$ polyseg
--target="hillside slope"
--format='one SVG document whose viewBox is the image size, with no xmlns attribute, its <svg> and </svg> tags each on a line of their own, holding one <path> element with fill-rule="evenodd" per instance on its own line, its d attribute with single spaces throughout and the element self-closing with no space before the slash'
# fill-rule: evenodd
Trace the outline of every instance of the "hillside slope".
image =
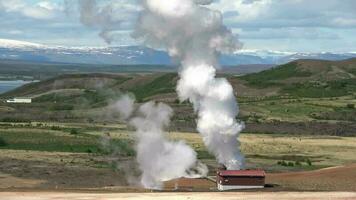
<svg viewBox="0 0 356 200">
<path fill-rule="evenodd" d="M 87 74 L 66 74 L 39 82 L 34 82 L 23 86 L 8 92 L 1 95 L 1 97 L 5 98 L 21 96 L 24 96 L 36 98 L 54 93 L 58 95 L 62 92 L 67 92 L 70 90 L 79 90 L 83 92 L 91 92 L 98 93 L 102 92 L 109 93 L 132 92 L 138 100 L 144 100 L 145 98 L 157 95 L 163 95 L 166 93 L 175 93 L 175 83 L 177 79 L 177 75 L 174 73 L 165 73 L 143 74 L 125 74 L 103 73 L 89 73 Z"/>
<path fill-rule="evenodd" d="M 242 76 L 238 76 L 226 74 L 218 74 L 219 77 L 226 77 L 233 87 L 241 109 L 239 118 L 247 123 L 247 131 L 255 132 L 288 133 L 298 134 L 302 133 L 311 134 L 350 135 L 356 134 L 355 122 L 356 118 L 356 81 L 354 77 L 356 59 L 334 62 L 310 60 L 300 60 L 276 67 L 272 69 L 253 74 Z M 138 103 L 153 100 L 166 103 L 174 108 L 173 126 L 178 129 L 194 131 L 195 115 L 191 105 L 187 102 L 179 102 L 175 89 L 178 78 L 177 73 L 132 73 L 128 74 L 100 73 L 88 73 L 86 74 L 66 74 L 39 82 L 32 83 L 1 95 L 2 99 L 24 96 L 32 97 L 34 102 L 30 105 L 17 105 L 0 103 L 0 120 L 11 121 L 35 120 L 44 121 L 50 120 L 63 121 L 93 120 L 97 121 L 118 120 L 117 116 L 111 116 L 109 120 L 106 115 L 111 112 L 110 105 L 124 93 L 128 92 L 134 94 Z"/>
<path fill-rule="evenodd" d="M 348 95 L 355 93 L 356 89 L 356 59 L 347 59 L 349 60 L 337 61 L 307 60 L 301 60 L 295 61 L 258 73 L 250 74 L 240 78 L 246 82 L 246 84 L 252 87 L 259 88 L 275 87 L 279 89 L 279 94 L 287 94 L 300 97 L 334 97 Z"/>
<path fill-rule="evenodd" d="M 298 97 L 309 97 L 313 98 L 330 97 L 336 97 L 355 94 L 356 90 L 356 59 L 348 59 L 350 60 L 338 61 L 304 60 L 295 61 L 271 69 L 256 73 L 249 74 L 241 77 L 227 74 L 221 74 L 219 75 L 227 78 L 234 87 L 237 96 L 242 97 L 251 97 L 274 96 L 284 95 Z M 148 97 L 157 97 L 154 99 L 159 99 L 163 95 L 165 99 L 168 93 L 175 96 L 175 86 L 178 78 L 176 73 L 168 73 L 124 74 L 102 73 L 92 73 L 86 74 L 66 74 L 39 82 L 29 84 L 9 92 L 2 95 L 3 97 L 24 96 L 37 96 L 42 93 L 47 93 L 52 90 L 69 89 L 105 90 L 128 91 L 133 92 L 139 100 L 149 100 Z"/>
</svg>

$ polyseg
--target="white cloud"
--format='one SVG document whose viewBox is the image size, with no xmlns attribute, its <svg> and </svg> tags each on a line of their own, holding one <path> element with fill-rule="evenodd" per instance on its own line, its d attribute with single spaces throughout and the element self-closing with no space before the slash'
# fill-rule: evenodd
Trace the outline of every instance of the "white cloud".
<svg viewBox="0 0 356 200">
<path fill-rule="evenodd" d="M 307 27 L 285 27 L 281 28 L 272 28 L 250 29 L 252 30 L 246 29 L 233 29 L 234 33 L 238 33 L 241 37 L 245 39 L 262 40 L 268 40 L 291 39 L 306 39 L 310 40 L 319 39 L 329 40 L 331 39 L 336 40 L 334 39 L 339 39 L 339 35 L 335 33 L 333 33 L 323 30 L 317 29 L 319 28 Z"/>
<path fill-rule="evenodd" d="M 231 26 L 243 28 L 244 27 L 257 27 L 261 28 L 274 27 L 276 28 L 281 27 L 325 27 L 348 28 L 355 26 L 356 12 L 356 1 L 352 0 L 342 0 L 344 1 L 336 0 L 312 0 L 314 1 L 306 0 L 233 0 L 235 1 L 227 0 L 218 0 L 212 7 L 223 11 L 224 12 L 238 12 L 238 14 L 227 18 L 224 20 Z"/>
<path fill-rule="evenodd" d="M 11 30 L 7 31 L 8 34 L 13 35 L 19 35 L 23 34 L 23 31 L 19 30 Z"/>
<path fill-rule="evenodd" d="M 348 51 L 355 51 L 356 37 L 356 0 L 215 0 L 213 4 L 208 6 L 223 12 L 224 21 L 227 26 L 233 29 L 234 33 L 238 33 L 246 48 L 257 48 L 280 50 L 289 50 L 296 51 L 300 50 L 331 51 L 338 49 Z M 100 22 L 100 18 L 96 18 L 97 23 L 88 28 L 80 24 L 76 0 L 0 0 L 0 38 L 9 38 L 44 43 L 70 45 L 104 45 L 103 41 L 97 35 L 101 28 L 106 25 Z M 129 36 L 136 22 L 137 14 L 141 9 L 138 5 L 139 0 L 97 0 L 100 10 L 109 4 L 112 9 L 104 10 L 111 19 L 110 26 L 115 25 L 112 29 L 106 27 L 108 34 L 115 37 L 116 45 L 129 45 L 138 43 Z M 198 2 L 204 4 L 212 0 L 195 0 Z"/>
<path fill-rule="evenodd" d="M 22 15 L 26 17 L 37 19 L 50 19 L 54 18 L 57 14 L 63 10 L 63 8 L 61 5 L 54 3 L 50 1 L 42 1 L 35 4 L 29 2 L 24 0 L 0 0 L 0 10 L 2 10 L 7 13 L 13 13 Z"/>
</svg>

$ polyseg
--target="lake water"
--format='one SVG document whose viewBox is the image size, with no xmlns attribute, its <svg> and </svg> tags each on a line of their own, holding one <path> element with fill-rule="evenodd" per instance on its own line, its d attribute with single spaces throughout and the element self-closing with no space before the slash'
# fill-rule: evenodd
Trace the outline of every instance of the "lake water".
<svg viewBox="0 0 356 200">
<path fill-rule="evenodd" d="M 14 89 L 28 83 L 30 83 L 33 81 L 14 80 L 8 81 L 1 81 L 0 79 L 0 94 L 1 94 Z"/>
</svg>

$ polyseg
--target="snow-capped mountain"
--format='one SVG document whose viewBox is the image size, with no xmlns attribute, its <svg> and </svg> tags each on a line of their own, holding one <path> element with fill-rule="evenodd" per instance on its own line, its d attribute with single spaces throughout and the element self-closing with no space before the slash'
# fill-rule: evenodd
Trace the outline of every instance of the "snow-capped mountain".
<svg viewBox="0 0 356 200">
<path fill-rule="evenodd" d="M 27 42 L 23 41 L 12 40 L 4 39 L 0 39 L 0 48 L 16 48 L 20 49 L 29 48 L 43 48 L 46 46 L 40 44 Z"/>
<path fill-rule="evenodd" d="M 25 60 L 25 61 L 48 62 L 74 63 L 89 64 L 112 64 L 116 65 L 121 64 L 162 64 L 167 65 L 172 63 L 166 52 L 149 48 L 137 46 L 100 47 L 76 47 L 50 46 L 27 42 L 12 40 L 0 39 L 0 59 Z M 356 52 L 346 53 L 328 53 L 324 52 L 320 53 L 303 53 L 287 52 L 259 50 L 242 50 L 229 55 L 222 55 L 219 62 L 223 65 L 236 65 L 259 64 L 280 64 L 299 59 L 312 59 L 335 60 L 341 60 L 356 57 Z"/>
</svg>

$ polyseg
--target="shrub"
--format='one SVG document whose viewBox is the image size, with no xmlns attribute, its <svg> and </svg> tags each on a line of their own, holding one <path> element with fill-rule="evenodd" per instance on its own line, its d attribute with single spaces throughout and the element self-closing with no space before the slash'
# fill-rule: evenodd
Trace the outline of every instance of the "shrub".
<svg viewBox="0 0 356 200">
<path fill-rule="evenodd" d="M 292 162 L 288 162 L 288 166 L 291 167 L 295 166 L 294 165 L 294 163 Z"/>
<path fill-rule="evenodd" d="M 95 122 L 94 119 L 90 118 L 88 118 L 87 122 L 90 123 L 94 123 Z"/>
<path fill-rule="evenodd" d="M 283 161 L 278 161 L 277 164 L 283 166 L 288 166 L 288 163 L 286 161 L 282 160 Z"/>
<path fill-rule="evenodd" d="M 312 166 L 312 163 L 310 159 L 307 159 L 306 162 L 309 166 Z"/>
<path fill-rule="evenodd" d="M 2 147 L 7 146 L 7 145 L 6 141 L 2 138 L 0 136 L 0 147 Z"/>
<path fill-rule="evenodd" d="M 302 165 L 300 161 L 296 161 L 295 164 L 295 166 L 301 166 Z"/>
<path fill-rule="evenodd" d="M 71 135 L 75 135 L 79 134 L 78 130 L 76 129 L 71 129 L 70 132 Z"/>
<path fill-rule="evenodd" d="M 345 106 L 349 109 L 354 109 L 355 108 L 355 104 L 348 104 Z"/>
<path fill-rule="evenodd" d="M 51 130 L 57 130 L 58 131 L 62 129 L 58 126 L 51 126 Z"/>
<path fill-rule="evenodd" d="M 22 119 L 16 118 L 4 117 L 6 118 L 2 118 L 1 121 L 4 122 L 21 123 L 30 123 L 31 121 L 26 119 Z"/>
</svg>

